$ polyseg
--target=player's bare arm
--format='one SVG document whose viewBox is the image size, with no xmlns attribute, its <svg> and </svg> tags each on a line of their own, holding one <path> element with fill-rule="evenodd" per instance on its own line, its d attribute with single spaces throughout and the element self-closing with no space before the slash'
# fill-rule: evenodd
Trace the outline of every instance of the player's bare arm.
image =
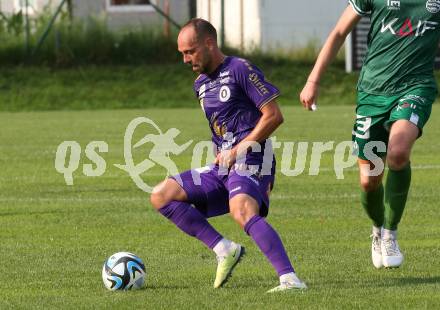
<svg viewBox="0 0 440 310">
<path fill-rule="evenodd" d="M 253 130 L 238 144 L 229 152 L 222 152 L 218 153 L 216 159 L 215 163 L 225 167 L 229 167 L 234 164 L 239 150 L 246 151 L 247 149 L 246 145 L 252 142 L 262 142 L 268 138 L 284 121 L 282 113 L 276 101 L 277 100 L 272 100 L 261 108 L 262 115 L 260 119 Z"/>
<path fill-rule="evenodd" d="M 322 76 L 328 66 L 335 57 L 344 42 L 346 37 L 359 21 L 361 17 L 353 9 L 350 4 L 345 10 L 322 48 L 312 71 L 309 76 L 305 85 L 300 95 L 300 100 L 303 106 L 311 111 L 312 104 L 316 102 L 319 92 L 319 84 Z"/>
</svg>

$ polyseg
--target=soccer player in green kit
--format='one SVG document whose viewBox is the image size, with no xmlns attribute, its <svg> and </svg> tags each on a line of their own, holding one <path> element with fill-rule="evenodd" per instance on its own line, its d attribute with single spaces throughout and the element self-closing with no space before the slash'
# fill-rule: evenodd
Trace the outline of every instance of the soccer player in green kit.
<svg viewBox="0 0 440 310">
<path fill-rule="evenodd" d="M 410 155 L 413 144 L 422 134 L 422 130 L 429 118 L 432 104 L 437 94 L 437 88 L 433 73 L 434 58 L 437 52 L 440 33 L 440 0 L 351 0 L 324 45 L 300 95 L 300 99 L 304 107 L 310 109 L 317 100 L 320 80 L 328 65 L 336 55 L 346 37 L 363 16 L 370 16 L 371 26 L 368 36 L 368 50 L 360 75 L 357 87 L 357 97 L 356 120 L 353 131 L 354 150 L 357 152 L 360 175 L 361 195 L 361 203 L 373 223 L 372 234 L 372 260 L 375 267 L 399 267 L 404 259 L 397 242 L 397 228 L 405 207 L 411 179 Z M 389 168 L 384 187 L 382 183 L 385 162 Z"/>
</svg>

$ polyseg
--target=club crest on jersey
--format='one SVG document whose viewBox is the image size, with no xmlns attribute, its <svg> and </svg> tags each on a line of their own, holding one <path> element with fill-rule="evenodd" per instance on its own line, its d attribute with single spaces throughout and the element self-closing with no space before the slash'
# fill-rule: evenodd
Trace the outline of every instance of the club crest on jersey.
<svg viewBox="0 0 440 310">
<path fill-rule="evenodd" d="M 218 137 L 222 137 L 226 134 L 227 130 L 227 128 L 225 124 L 221 124 L 221 126 L 218 122 L 218 120 L 215 120 L 213 123 L 213 128 L 215 133 Z"/>
<path fill-rule="evenodd" d="M 219 98 L 221 102 L 226 102 L 230 99 L 231 95 L 231 91 L 229 87 L 225 85 L 221 87 L 219 93 Z"/>
<path fill-rule="evenodd" d="M 427 0 L 426 4 L 426 8 L 428 11 L 429 12 L 434 14 L 440 12 L 440 0 Z"/>
<path fill-rule="evenodd" d="M 387 4 L 388 10 L 400 10 L 400 0 L 387 0 Z"/>
</svg>

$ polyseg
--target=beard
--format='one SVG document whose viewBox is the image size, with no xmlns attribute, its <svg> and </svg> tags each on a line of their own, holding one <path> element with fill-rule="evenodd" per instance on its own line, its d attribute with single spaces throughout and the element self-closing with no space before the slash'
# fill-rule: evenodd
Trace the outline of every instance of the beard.
<svg viewBox="0 0 440 310">
<path fill-rule="evenodd" d="M 212 57 L 208 49 L 205 49 L 203 53 L 203 57 L 200 62 L 201 63 L 197 64 L 198 68 L 198 72 L 202 74 L 210 74 L 212 71 L 212 61 L 213 63 Z"/>
</svg>

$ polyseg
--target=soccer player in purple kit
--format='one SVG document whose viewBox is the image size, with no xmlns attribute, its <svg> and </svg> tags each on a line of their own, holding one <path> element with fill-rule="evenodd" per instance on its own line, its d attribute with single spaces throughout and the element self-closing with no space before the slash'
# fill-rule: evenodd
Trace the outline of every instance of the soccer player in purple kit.
<svg viewBox="0 0 440 310">
<path fill-rule="evenodd" d="M 275 159 L 268 138 L 283 121 L 281 112 L 275 100 L 279 95 L 279 90 L 267 81 L 261 71 L 244 59 L 224 55 L 218 47 L 216 29 L 204 19 L 192 19 L 182 27 L 177 40 L 179 52 L 183 55 L 184 63 L 191 65 L 193 71 L 199 73 L 194 85 L 194 89 L 209 123 L 217 155 L 215 163 L 207 167 L 184 172 L 177 177 L 171 177 L 156 186 L 151 196 L 151 205 L 185 233 L 198 239 L 215 252 L 218 263 L 214 288 L 219 288 L 225 283 L 244 254 L 244 247 L 224 237 L 209 224 L 207 218 L 230 213 L 232 217 L 254 241 L 276 270 L 280 279 L 280 285 L 267 292 L 275 292 L 296 289 L 305 289 L 306 285 L 297 277 L 278 234 L 266 220 L 269 206 L 269 195 L 274 183 Z M 248 152 L 250 146 L 260 151 Z"/>
</svg>

